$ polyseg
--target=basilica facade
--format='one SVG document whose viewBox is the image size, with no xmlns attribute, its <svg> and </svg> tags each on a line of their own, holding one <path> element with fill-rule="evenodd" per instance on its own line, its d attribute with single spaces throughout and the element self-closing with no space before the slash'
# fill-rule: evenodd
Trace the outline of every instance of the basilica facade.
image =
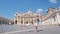
<svg viewBox="0 0 60 34">
<path fill-rule="evenodd" d="M 14 24 L 26 25 L 34 25 L 36 21 L 38 15 L 39 21 L 40 19 L 40 13 L 34 13 L 31 11 L 29 11 L 25 13 L 16 13 L 14 16 Z"/>
</svg>

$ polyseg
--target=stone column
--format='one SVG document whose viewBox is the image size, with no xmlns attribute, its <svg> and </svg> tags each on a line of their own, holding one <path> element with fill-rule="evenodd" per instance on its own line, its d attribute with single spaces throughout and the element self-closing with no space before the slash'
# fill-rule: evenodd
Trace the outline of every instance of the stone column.
<svg viewBox="0 0 60 34">
<path fill-rule="evenodd" d="M 42 23 L 42 15 L 40 19 L 40 15 L 39 17 L 39 25 L 43 24 Z"/>
<path fill-rule="evenodd" d="M 23 26 L 24 24 L 24 16 L 23 18 Z"/>
<path fill-rule="evenodd" d="M 33 26 L 34 24 L 34 17 L 32 18 L 33 20 Z"/>
<path fill-rule="evenodd" d="M 57 17 L 56 19 L 57 23 L 58 25 L 60 21 L 59 22 L 59 17 L 58 13 L 56 13 Z"/>
<path fill-rule="evenodd" d="M 17 19 L 17 24 L 19 24 L 18 21 L 18 16 Z"/>
<path fill-rule="evenodd" d="M 17 20 L 15 16 L 14 18 L 14 23 L 15 25 L 15 20 Z"/>
<path fill-rule="evenodd" d="M 20 18 L 20 26 L 21 24 L 21 16 Z"/>
<path fill-rule="evenodd" d="M 29 16 L 28 18 L 28 25 L 29 23 Z"/>
<path fill-rule="evenodd" d="M 15 17 L 14 19 L 14 25 L 15 23 Z"/>
<path fill-rule="evenodd" d="M 31 24 L 31 17 L 29 18 L 30 22 L 30 26 Z"/>
</svg>

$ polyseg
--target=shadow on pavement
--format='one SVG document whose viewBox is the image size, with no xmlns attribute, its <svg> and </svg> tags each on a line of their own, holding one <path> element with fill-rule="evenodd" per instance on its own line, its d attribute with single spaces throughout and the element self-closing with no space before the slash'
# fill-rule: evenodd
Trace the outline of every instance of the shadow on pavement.
<svg viewBox="0 0 60 34">
<path fill-rule="evenodd" d="M 38 30 L 38 32 L 39 32 L 44 30 Z"/>
<path fill-rule="evenodd" d="M 29 32 L 37 32 L 34 30 L 30 30 L 32 31 L 26 31 Z M 44 30 L 38 30 L 38 32 L 42 31 Z"/>
</svg>

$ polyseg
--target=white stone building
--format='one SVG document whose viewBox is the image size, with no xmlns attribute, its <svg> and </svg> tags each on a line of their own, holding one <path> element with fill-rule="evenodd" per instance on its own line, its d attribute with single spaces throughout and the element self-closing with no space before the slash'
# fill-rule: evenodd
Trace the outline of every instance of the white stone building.
<svg viewBox="0 0 60 34">
<path fill-rule="evenodd" d="M 26 25 L 34 25 L 36 20 L 36 17 L 39 16 L 39 21 L 40 19 L 40 14 L 38 13 L 32 13 L 32 11 L 28 11 L 27 13 L 16 13 L 14 16 L 14 22 L 15 24 Z"/>
<path fill-rule="evenodd" d="M 45 25 L 57 24 L 60 24 L 60 9 L 49 8 L 47 14 L 44 16 L 43 17 L 42 24 Z"/>
<path fill-rule="evenodd" d="M 40 13 L 32 13 L 32 11 L 28 11 L 27 13 L 16 13 L 14 16 L 14 22 L 15 24 L 26 25 L 34 25 L 36 21 L 37 16 L 39 16 L 39 20 L 40 20 L 39 24 L 42 25 L 47 25 L 56 24 L 60 24 L 60 8 L 56 9 L 52 8 L 48 8 L 48 9 L 47 13 L 43 16 L 40 15 Z"/>
</svg>

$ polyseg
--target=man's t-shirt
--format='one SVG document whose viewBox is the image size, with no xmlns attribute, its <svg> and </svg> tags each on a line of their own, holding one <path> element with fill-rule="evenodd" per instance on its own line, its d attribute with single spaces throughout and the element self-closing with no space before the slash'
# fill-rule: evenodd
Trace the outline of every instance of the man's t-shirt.
<svg viewBox="0 0 60 34">
<path fill-rule="evenodd" d="M 35 27 L 36 26 L 39 24 L 39 19 L 36 19 Z"/>
</svg>

